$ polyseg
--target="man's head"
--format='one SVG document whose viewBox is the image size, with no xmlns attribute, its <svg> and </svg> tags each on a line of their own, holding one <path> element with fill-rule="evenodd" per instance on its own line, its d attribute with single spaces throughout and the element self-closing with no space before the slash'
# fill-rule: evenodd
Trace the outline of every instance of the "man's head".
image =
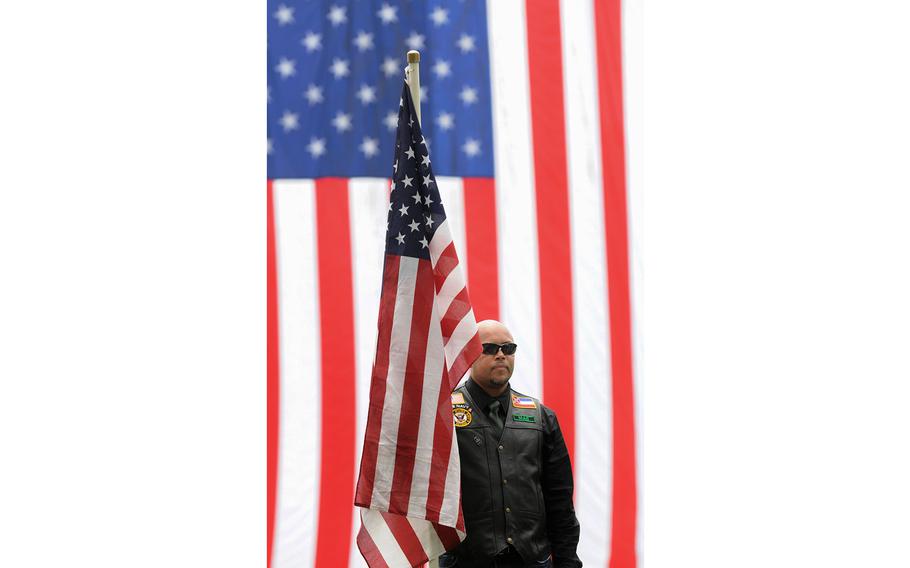
<svg viewBox="0 0 910 568">
<path fill-rule="evenodd" d="M 494 354 L 481 354 L 471 367 L 471 376 L 475 383 L 489 393 L 498 394 L 507 388 L 508 382 L 512 375 L 514 367 L 514 353 L 510 355 L 505 354 L 502 349 L 498 349 Z M 498 344 L 513 343 L 513 338 L 506 326 L 496 320 L 485 320 L 478 323 L 478 330 L 481 343 L 486 344 Z"/>
</svg>

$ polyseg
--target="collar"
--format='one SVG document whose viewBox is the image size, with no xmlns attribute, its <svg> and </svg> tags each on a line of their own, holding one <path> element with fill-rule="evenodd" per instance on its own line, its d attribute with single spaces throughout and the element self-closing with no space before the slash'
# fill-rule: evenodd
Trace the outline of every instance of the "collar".
<svg viewBox="0 0 910 568">
<path fill-rule="evenodd" d="M 469 378 L 465 385 L 471 397 L 478 406 L 485 412 L 487 408 L 494 398 L 484 391 L 478 384 L 474 382 L 472 378 Z M 508 411 L 510 400 L 511 388 L 507 388 L 500 397 L 495 397 L 500 403 L 505 411 Z"/>
</svg>

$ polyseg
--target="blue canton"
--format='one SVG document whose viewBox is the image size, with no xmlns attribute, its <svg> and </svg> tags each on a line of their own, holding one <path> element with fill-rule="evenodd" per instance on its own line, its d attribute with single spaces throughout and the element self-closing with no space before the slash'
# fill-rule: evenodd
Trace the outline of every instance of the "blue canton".
<svg viewBox="0 0 910 568">
<path fill-rule="evenodd" d="M 408 49 L 421 51 L 421 95 L 423 132 L 433 149 L 435 171 L 440 175 L 460 177 L 494 177 L 493 149 L 486 9 L 484 0 L 463 0 L 457 3 L 437 0 L 351 0 L 346 1 L 268 0 L 268 178 L 386 177 L 388 160 L 394 152 L 393 135 L 398 119 L 398 90 L 403 77 Z"/>
<path fill-rule="evenodd" d="M 429 244 L 437 228 L 446 218 L 433 172 L 428 149 L 414 110 L 410 90 L 405 83 L 400 99 L 398 124 L 388 218 L 388 226 L 386 238 L 386 253 L 429 259 Z"/>
</svg>

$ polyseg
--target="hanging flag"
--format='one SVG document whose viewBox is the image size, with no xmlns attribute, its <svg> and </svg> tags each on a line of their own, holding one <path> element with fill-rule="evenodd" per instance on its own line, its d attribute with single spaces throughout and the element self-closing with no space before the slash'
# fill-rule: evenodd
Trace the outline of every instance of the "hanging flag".
<svg viewBox="0 0 910 568">
<path fill-rule="evenodd" d="M 373 365 L 368 414 L 355 504 L 362 508 L 358 545 L 370 568 L 419 566 L 456 546 L 465 537 L 460 505 L 460 466 L 451 413 L 450 394 L 482 350 L 466 286 L 432 168 L 427 141 L 422 134 L 408 85 L 404 85 L 401 97 L 388 211 L 376 354 Z"/>
<path fill-rule="evenodd" d="M 581 529 L 578 552 L 586 566 L 635 567 L 636 475 L 632 352 L 626 202 L 620 0 L 407 0 L 268 0 L 268 59 L 269 331 L 269 547 L 272 568 L 307 566 L 365 567 L 356 543 L 361 517 L 353 503 L 367 421 L 385 252 L 375 244 L 385 238 L 402 73 L 407 49 L 421 51 L 421 128 L 431 150 L 433 170 L 477 320 L 503 320 L 522 347 L 512 380 L 513 387 L 556 410 L 569 447 L 575 480 L 575 506 Z"/>
</svg>

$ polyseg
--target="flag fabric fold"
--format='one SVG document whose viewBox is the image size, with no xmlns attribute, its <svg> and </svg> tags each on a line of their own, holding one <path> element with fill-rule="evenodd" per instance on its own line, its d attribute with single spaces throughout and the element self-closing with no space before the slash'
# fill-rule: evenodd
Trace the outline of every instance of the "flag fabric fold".
<svg viewBox="0 0 910 568">
<path fill-rule="evenodd" d="M 354 501 L 361 510 L 361 527 L 357 539 L 358 548 L 370 567 L 417 567 L 457 545 L 465 536 L 460 504 L 460 469 L 449 395 L 481 351 L 474 314 L 432 168 L 427 140 L 423 137 L 409 89 L 405 83 L 400 101 L 392 181 L 390 188 L 376 355 L 374 359 L 360 471 Z"/>
</svg>

